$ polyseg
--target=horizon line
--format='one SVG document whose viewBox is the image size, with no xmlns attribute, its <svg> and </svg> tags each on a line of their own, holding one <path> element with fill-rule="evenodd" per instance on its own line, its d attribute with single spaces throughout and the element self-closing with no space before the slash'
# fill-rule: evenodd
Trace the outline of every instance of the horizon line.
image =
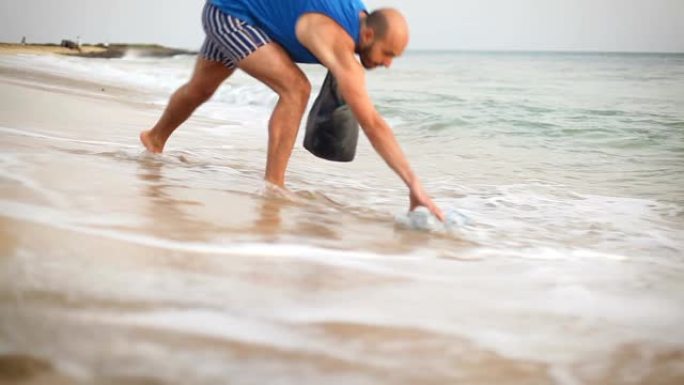
<svg viewBox="0 0 684 385">
<path fill-rule="evenodd" d="M 592 49 L 588 50 L 576 49 L 506 49 L 500 48 L 496 49 L 484 48 L 407 48 L 406 53 L 416 52 L 419 53 L 453 53 L 457 52 L 464 53 L 489 53 L 512 54 L 596 54 L 649 55 L 684 55 L 684 51 L 653 51 L 635 50 L 631 51 L 627 50 L 598 50 Z M 83 45 L 155 45 L 167 48 L 192 51 L 199 51 L 198 49 L 188 48 L 173 45 L 166 45 L 162 43 L 120 42 L 110 42 L 106 43 L 100 42 L 82 42 Z M 59 45 L 59 43 L 53 42 L 32 42 L 25 45 Z M 0 41 L 0 44 L 17 45 L 21 45 L 21 43 L 6 41 Z"/>
<path fill-rule="evenodd" d="M 438 48 L 409 48 L 406 52 L 430 52 L 432 53 L 447 52 L 480 53 L 510 53 L 533 54 L 640 54 L 663 55 L 684 55 L 684 51 L 650 51 L 636 50 L 632 51 L 618 50 L 578 50 L 569 49 L 565 50 L 561 49 L 492 49 Z"/>
</svg>

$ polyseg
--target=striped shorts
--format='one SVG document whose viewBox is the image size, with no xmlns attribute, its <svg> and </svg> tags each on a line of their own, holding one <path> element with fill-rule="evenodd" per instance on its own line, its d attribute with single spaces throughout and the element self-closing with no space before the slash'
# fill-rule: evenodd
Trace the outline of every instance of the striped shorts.
<svg viewBox="0 0 684 385">
<path fill-rule="evenodd" d="M 248 24 L 244 21 L 222 12 L 208 1 L 204 8 L 202 16 L 202 22 L 206 37 L 199 54 L 205 59 L 222 63 L 227 67 L 231 69 L 235 68 L 239 62 L 254 52 L 260 47 L 272 41 L 270 37 L 260 28 Z"/>
</svg>

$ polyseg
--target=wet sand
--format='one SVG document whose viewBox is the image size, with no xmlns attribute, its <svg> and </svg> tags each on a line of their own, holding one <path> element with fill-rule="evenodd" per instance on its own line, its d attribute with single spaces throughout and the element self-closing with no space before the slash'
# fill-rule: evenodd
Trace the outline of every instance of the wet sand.
<svg viewBox="0 0 684 385">
<path fill-rule="evenodd" d="M 574 319 L 571 315 L 529 313 L 509 321 L 507 310 L 519 296 L 522 304 L 544 294 L 541 287 L 532 294 L 504 282 L 539 261 L 512 267 L 504 261 L 465 258 L 463 252 L 474 243 L 449 237 L 396 230 L 384 216 L 371 212 L 351 212 L 315 192 L 297 192 L 286 200 L 271 193 L 261 193 L 262 152 L 257 148 L 243 163 L 227 165 L 212 162 L 212 158 L 178 150 L 161 157 L 143 153 L 136 135 L 159 115 L 159 109 L 135 100 L 133 91 L 0 67 L 0 143 L 3 173 L 0 191 L 0 383 L 45 384 L 535 384 L 681 384 L 684 380 L 684 351 L 675 339 L 670 345 L 655 330 L 651 337 L 617 320 Z M 559 336 L 548 360 L 520 354 L 505 354 L 475 341 L 475 337 L 459 331 L 474 323 L 491 324 L 491 342 L 506 338 L 495 331 L 505 323 L 520 324 L 521 338 L 534 345 L 545 331 Z M 203 148 L 197 132 L 208 132 L 217 122 L 197 117 L 178 136 L 190 148 Z M 478 287 L 509 295 L 509 302 L 484 301 L 476 295 Z M 563 333 L 577 333 L 579 346 L 564 346 Z M 607 344 L 588 345 L 596 336 Z M 424 254 L 426 244 L 436 255 Z"/>
</svg>

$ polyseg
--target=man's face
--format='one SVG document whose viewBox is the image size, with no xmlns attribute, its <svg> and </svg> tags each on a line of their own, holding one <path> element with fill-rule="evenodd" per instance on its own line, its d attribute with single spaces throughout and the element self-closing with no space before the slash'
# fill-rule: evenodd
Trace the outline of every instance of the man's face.
<svg viewBox="0 0 684 385">
<path fill-rule="evenodd" d="M 406 47 L 407 43 L 407 39 L 402 36 L 396 36 L 397 34 L 389 33 L 381 39 L 369 38 L 366 43 L 360 48 L 359 53 L 362 65 L 367 69 L 372 69 L 379 66 L 390 67 L 394 58 L 401 55 Z"/>
<path fill-rule="evenodd" d="M 361 48 L 360 53 L 361 64 L 367 69 L 372 69 L 381 66 L 390 67 L 394 58 L 397 56 L 392 50 L 388 48 L 386 42 L 375 40 L 366 46 Z"/>
</svg>

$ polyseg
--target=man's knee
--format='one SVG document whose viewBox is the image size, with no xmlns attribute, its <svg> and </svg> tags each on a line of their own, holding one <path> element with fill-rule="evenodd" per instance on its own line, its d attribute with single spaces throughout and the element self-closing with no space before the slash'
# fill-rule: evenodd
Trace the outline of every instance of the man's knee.
<svg viewBox="0 0 684 385">
<path fill-rule="evenodd" d="M 301 95 L 303 98 L 304 104 L 307 104 L 311 94 L 312 90 L 312 86 L 308 78 L 304 77 L 304 80 L 302 86 L 301 84 L 302 90 L 302 94 Z"/>
<path fill-rule="evenodd" d="M 304 106 L 308 103 L 308 100 L 310 96 L 312 87 L 310 82 L 303 74 L 300 76 L 293 76 L 289 81 L 285 83 L 283 90 L 279 92 L 280 96 L 286 98 L 290 99 L 295 102 Z"/>
<path fill-rule="evenodd" d="M 300 90 L 300 95 L 306 99 L 307 101 L 310 96 L 312 88 L 312 86 L 309 80 L 309 79 L 304 76 L 303 75 L 298 86 Z"/>
</svg>

